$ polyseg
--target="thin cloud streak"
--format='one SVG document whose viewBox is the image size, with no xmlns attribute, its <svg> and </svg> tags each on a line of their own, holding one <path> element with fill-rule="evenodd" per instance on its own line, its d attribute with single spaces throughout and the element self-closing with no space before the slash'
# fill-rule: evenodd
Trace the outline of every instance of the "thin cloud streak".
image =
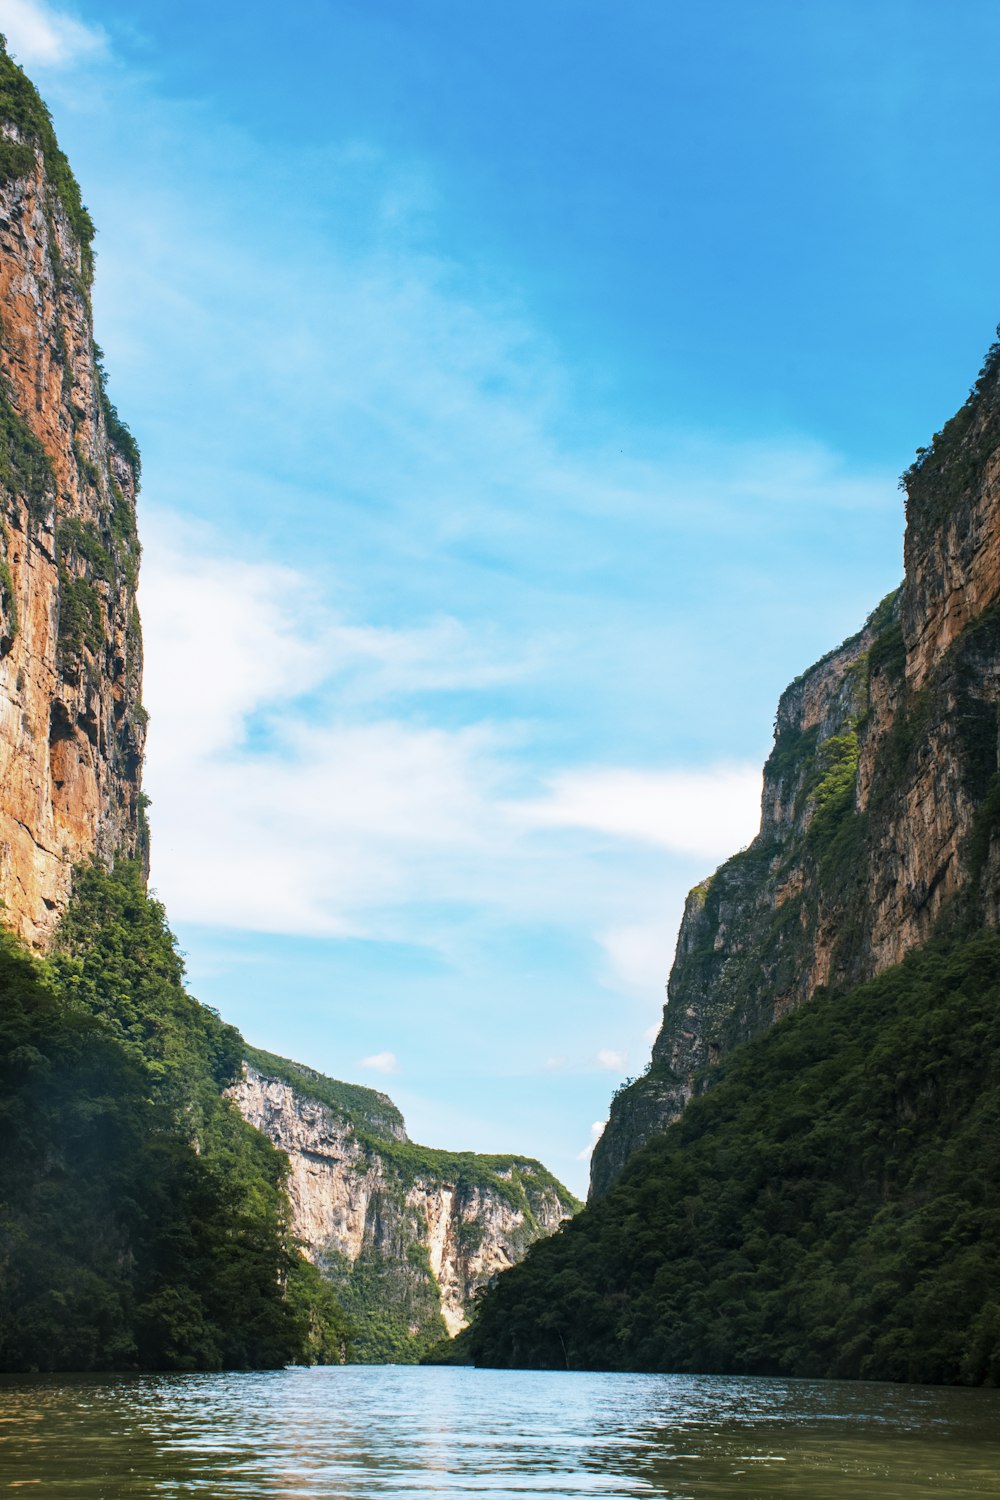
<svg viewBox="0 0 1000 1500">
<path fill-rule="evenodd" d="M 530 827 L 580 828 L 650 844 L 678 853 L 718 860 L 750 841 L 758 831 L 762 777 L 758 766 L 722 766 L 694 770 L 650 771 L 598 767 L 563 773 L 551 781 L 547 799 L 521 804 L 517 810 Z"/>
<path fill-rule="evenodd" d="M 360 1059 L 358 1066 L 364 1069 L 375 1071 L 388 1075 L 399 1073 L 398 1061 L 395 1054 L 389 1051 L 385 1051 Z"/>
<path fill-rule="evenodd" d="M 103 57 L 107 51 L 107 39 L 102 29 L 87 25 L 69 13 L 40 3 L 36 0 L 0 0 L 0 29 L 6 37 L 12 57 L 26 68 L 44 67 L 67 70 L 82 61 Z"/>
<path fill-rule="evenodd" d="M 476 715 L 468 694 L 526 666 L 505 661 L 494 640 L 481 652 L 474 635 L 456 624 L 377 632 L 337 614 L 315 580 L 293 569 L 233 558 L 212 533 L 155 513 L 148 520 L 141 598 L 146 638 L 146 696 L 151 722 L 146 782 L 154 802 L 153 879 L 176 920 L 262 932 L 407 941 L 448 950 L 451 912 L 460 907 L 482 924 L 537 923 L 586 935 L 606 959 L 608 984 L 631 990 L 662 981 L 669 953 L 670 928 L 642 861 L 629 867 L 643 787 L 660 788 L 660 781 L 625 771 L 549 775 L 549 801 L 512 795 L 538 777 L 537 725 L 508 726 Z M 716 848 L 718 808 L 733 772 L 672 773 L 671 791 L 689 804 L 684 837 L 640 836 L 656 858 Z M 455 724 L 427 722 L 427 705 L 450 690 L 460 694 L 465 717 Z M 689 810 L 698 800 L 715 821 L 699 847 Z M 629 788 L 626 802 L 600 814 L 604 784 Z M 578 838 L 597 825 L 604 837 L 581 854 Z M 355 675 L 367 679 L 366 692 L 352 698 L 349 688 Z M 388 669 L 370 671 L 374 657 Z"/>
</svg>

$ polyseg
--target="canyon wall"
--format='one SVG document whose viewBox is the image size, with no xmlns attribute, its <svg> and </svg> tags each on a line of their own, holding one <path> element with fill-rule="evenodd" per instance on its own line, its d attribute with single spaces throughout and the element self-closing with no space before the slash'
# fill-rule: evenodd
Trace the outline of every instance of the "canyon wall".
<svg viewBox="0 0 1000 1500">
<path fill-rule="evenodd" d="M 995 345 L 967 402 L 904 476 L 907 492 L 904 582 L 855 635 L 792 683 L 779 702 L 772 753 L 765 767 L 760 831 L 754 842 L 688 895 L 663 1020 L 647 1073 L 617 1095 L 592 1163 L 591 1198 L 603 1195 L 634 1151 L 678 1117 L 723 1055 L 825 989 L 839 991 L 881 972 L 948 925 L 996 925 L 1000 909 L 998 713 L 1000 674 L 1000 349 Z"/>
<path fill-rule="evenodd" d="M 454 1334 L 466 1326 L 472 1297 L 499 1272 L 521 1260 L 532 1242 L 553 1232 L 579 1206 L 540 1164 L 527 1158 L 433 1151 L 408 1142 L 399 1113 L 385 1095 L 333 1080 L 269 1054 L 253 1053 L 232 1093 L 242 1114 L 288 1156 L 293 1229 L 311 1260 L 329 1277 L 358 1326 L 354 1354 L 363 1359 L 414 1359 L 447 1333 Z"/>
<path fill-rule="evenodd" d="M 136 447 L 106 395 L 100 352 L 94 342 L 90 299 L 92 226 L 41 100 L 7 54 L 0 54 L 0 658 L 0 893 L 6 922 L 35 949 L 45 949 L 69 897 L 72 867 L 94 855 L 109 864 L 116 854 L 147 858 L 140 781 L 145 732 L 141 703 L 142 641 L 135 601 L 139 554 L 134 513 L 139 467 Z"/>
</svg>

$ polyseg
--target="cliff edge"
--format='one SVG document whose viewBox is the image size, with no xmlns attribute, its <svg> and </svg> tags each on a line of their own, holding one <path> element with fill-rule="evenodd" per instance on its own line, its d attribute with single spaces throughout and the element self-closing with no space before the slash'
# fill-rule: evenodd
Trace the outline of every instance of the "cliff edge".
<svg viewBox="0 0 1000 1500">
<path fill-rule="evenodd" d="M 94 341 L 90 299 L 93 227 L 40 97 L 24 74 L 0 47 L 0 654 L 0 891 L 6 922 L 34 949 L 46 948 L 69 898 L 72 867 L 94 855 L 108 865 L 116 854 L 147 860 L 140 782 L 146 721 L 141 705 L 142 646 L 136 599 L 139 552 L 134 512 L 139 473 L 138 450 L 107 396 L 100 351 Z"/>
<path fill-rule="evenodd" d="M 882 603 L 858 633 L 790 684 L 777 707 L 774 748 L 765 767 L 760 832 L 751 844 L 688 895 L 661 1028 L 646 1075 L 618 1094 L 592 1160 L 591 1198 L 604 1195 L 634 1152 L 678 1117 L 724 1055 L 824 990 L 842 991 L 884 971 L 950 923 L 996 926 L 1000 909 L 1000 849 L 996 824 L 1000 670 L 1000 344 L 994 344 L 968 400 L 906 473 L 905 577 L 899 590 Z"/>
<path fill-rule="evenodd" d="M 354 1323 L 353 1357 L 366 1362 L 414 1362 L 441 1339 L 465 1328 L 475 1293 L 503 1270 L 519 1262 L 534 1242 L 554 1232 L 580 1205 L 537 1161 L 516 1156 L 445 1152 L 418 1146 L 408 1140 L 400 1113 L 387 1096 L 357 1085 L 341 1083 L 269 1053 L 249 1050 L 242 1080 L 230 1090 L 242 1115 L 287 1155 L 293 1233 L 332 1285 Z"/>
</svg>

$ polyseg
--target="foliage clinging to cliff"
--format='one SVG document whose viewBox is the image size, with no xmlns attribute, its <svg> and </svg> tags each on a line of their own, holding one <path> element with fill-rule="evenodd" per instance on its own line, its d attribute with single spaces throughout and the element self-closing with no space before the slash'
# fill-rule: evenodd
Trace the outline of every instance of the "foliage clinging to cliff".
<svg viewBox="0 0 1000 1500">
<path fill-rule="evenodd" d="M 108 395 L 108 377 L 104 362 L 104 352 L 96 343 L 93 350 L 95 369 L 97 377 L 100 402 L 108 438 L 112 446 L 127 462 L 131 470 L 137 492 L 141 479 L 141 454 L 136 440 Z"/>
<path fill-rule="evenodd" d="M 54 504 L 55 483 L 50 460 L 43 446 L 14 407 L 4 386 L 0 380 L 0 484 L 10 492 L 24 497 L 32 518 L 41 520 Z"/>
<path fill-rule="evenodd" d="M 543 1193 L 553 1193 L 575 1210 L 580 1204 L 539 1161 L 514 1155 L 451 1151 L 423 1146 L 405 1139 L 403 1116 L 389 1096 L 363 1086 L 332 1079 L 298 1063 L 255 1048 L 245 1048 L 245 1059 L 263 1075 L 282 1079 L 300 1095 L 325 1104 L 350 1124 L 359 1141 L 370 1151 L 378 1155 L 400 1182 L 408 1185 L 421 1175 L 446 1180 L 459 1186 L 479 1187 L 502 1199 L 534 1221 L 534 1200 Z"/>
<path fill-rule="evenodd" d="M 8 54 L 5 39 L 0 35 L 0 122 L 13 126 L 26 141 L 36 143 L 44 157 L 46 173 L 81 248 L 84 271 L 88 279 L 92 268 L 92 242 L 95 231 L 93 222 L 82 200 L 80 190 L 66 157 L 59 146 L 48 109 L 32 83 Z M 34 168 L 33 154 L 24 150 L 24 145 L 9 141 L 4 143 L 4 154 L 0 161 L 0 168 L 8 177 L 25 175 Z"/>
<path fill-rule="evenodd" d="M 982 367 L 965 403 L 934 437 L 928 446 L 918 449 L 914 462 L 901 478 L 900 483 L 907 493 L 906 511 L 908 526 L 916 530 L 941 525 L 981 481 L 988 460 L 1000 445 L 1000 400 L 997 393 L 997 382 L 1000 371 L 1000 330 L 998 326 L 998 338 L 989 348 Z"/>
<path fill-rule="evenodd" d="M 0 934 L 0 1354 L 1 1369 L 204 1368 L 277 1365 L 296 1360 L 337 1357 L 347 1332 L 343 1312 L 289 1239 L 284 1158 L 243 1120 L 222 1091 L 239 1067 L 242 1039 L 183 989 L 183 967 L 160 905 L 146 896 L 138 870 L 123 864 L 110 875 L 95 867 L 81 872 L 55 955 L 46 966 L 30 958 L 9 935 Z"/>
<path fill-rule="evenodd" d="M 246 1047 L 244 1053 L 247 1062 L 264 1075 L 282 1080 L 303 1096 L 324 1104 L 351 1123 L 365 1127 L 378 1137 L 403 1134 L 403 1116 L 390 1098 L 381 1092 L 363 1086 L 335 1080 L 303 1065 L 258 1048 Z"/>
<path fill-rule="evenodd" d="M 692 1103 L 680 1121 L 634 1156 L 618 1186 L 502 1277 L 462 1342 L 462 1353 L 481 1364 L 802 1375 L 999 1384 L 1000 1372 L 1000 936 L 985 932 L 954 946 L 932 945 L 842 998 L 825 994 L 725 1060 L 716 1087 Z"/>
</svg>

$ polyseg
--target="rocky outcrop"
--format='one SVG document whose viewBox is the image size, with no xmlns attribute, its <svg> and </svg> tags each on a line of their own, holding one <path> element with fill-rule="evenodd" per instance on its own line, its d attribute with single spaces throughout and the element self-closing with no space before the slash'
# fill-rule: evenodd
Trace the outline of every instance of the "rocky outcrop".
<svg viewBox="0 0 1000 1500">
<path fill-rule="evenodd" d="M 996 925 L 1000 916 L 1000 786 L 998 752 L 1000 655 L 1000 346 L 994 346 L 968 401 L 908 472 L 904 582 L 857 634 L 794 682 L 780 699 L 774 748 L 765 768 L 760 832 L 751 845 L 690 894 L 682 921 L 663 1020 L 647 1074 L 618 1093 L 592 1162 L 591 1197 L 602 1195 L 643 1142 L 675 1120 L 724 1054 L 824 989 L 839 991 L 881 972 L 947 925 Z"/>
<path fill-rule="evenodd" d="M 142 643 L 135 601 L 139 551 L 134 521 L 139 454 L 106 395 L 99 349 L 94 342 L 89 293 L 92 227 L 42 104 L 19 68 L 0 50 L 0 655 L 0 892 L 6 921 L 34 948 L 45 948 L 68 899 L 73 865 L 94 855 L 108 863 L 116 853 L 146 859 L 140 783 L 145 727 L 141 704 Z"/>
<path fill-rule="evenodd" d="M 242 1114 L 288 1155 L 293 1229 L 311 1259 L 327 1273 L 360 1328 L 355 1352 L 367 1359 L 413 1359 L 446 1333 L 454 1334 L 466 1325 L 471 1299 L 494 1275 L 520 1260 L 534 1241 L 553 1232 L 579 1205 L 536 1161 L 518 1157 L 495 1157 L 434 1151 L 408 1142 L 397 1110 L 384 1095 L 334 1081 L 277 1057 L 256 1053 L 232 1093 Z"/>
</svg>

